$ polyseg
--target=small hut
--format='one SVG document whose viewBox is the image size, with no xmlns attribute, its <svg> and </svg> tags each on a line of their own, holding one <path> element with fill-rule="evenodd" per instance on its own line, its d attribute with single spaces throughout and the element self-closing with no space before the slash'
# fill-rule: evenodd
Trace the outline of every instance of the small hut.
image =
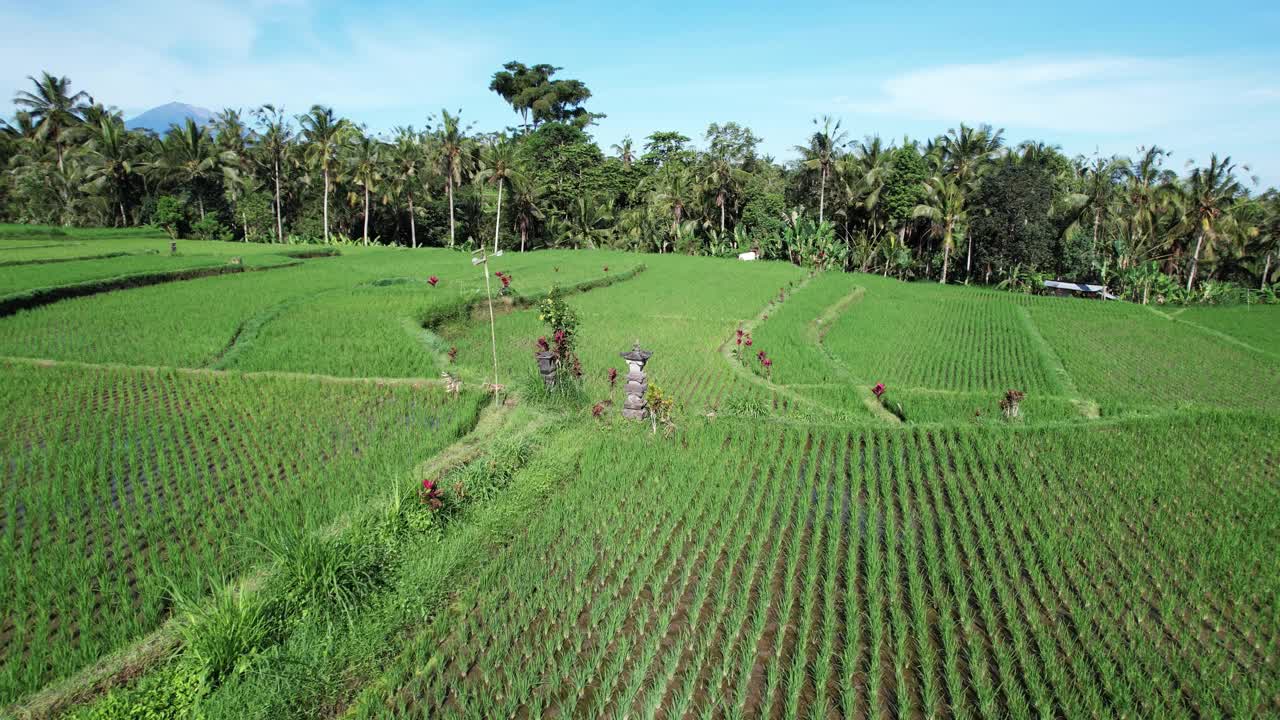
<svg viewBox="0 0 1280 720">
<path fill-rule="evenodd" d="M 1043 283 L 1044 287 L 1053 294 L 1062 297 L 1093 297 L 1101 299 L 1118 299 L 1107 291 L 1105 285 L 1098 285 L 1049 280 Z"/>
</svg>

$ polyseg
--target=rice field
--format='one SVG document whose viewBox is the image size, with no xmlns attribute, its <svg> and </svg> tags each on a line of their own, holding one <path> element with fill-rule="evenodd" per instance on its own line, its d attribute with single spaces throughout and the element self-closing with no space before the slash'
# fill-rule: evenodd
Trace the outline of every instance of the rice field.
<svg viewBox="0 0 1280 720">
<path fill-rule="evenodd" d="M 361 697 L 353 717 L 1002 717 L 1250 717 L 1277 710 L 1278 599 L 1275 460 L 1280 437 L 1273 419 L 1199 415 L 1160 423 L 1121 422 L 1063 433 L 1005 433 L 959 429 L 842 431 L 709 426 L 685 433 L 677 448 L 641 436 L 611 437 L 585 450 L 580 476 L 453 608 L 406 646 L 382 679 Z M 1171 458 L 1167 450 L 1171 436 L 1188 443 L 1189 454 Z M 1241 443 L 1259 450 L 1249 458 L 1234 452 Z"/>
<path fill-rule="evenodd" d="M 591 251 L 508 253 L 489 262 L 513 281 L 493 307 L 501 403 L 482 391 L 494 374 L 484 275 L 463 251 L 346 248 L 333 257 L 285 256 L 291 248 L 182 241 L 175 256 L 159 234 L 0 227 L 0 296 L 50 291 L 0 321 L 0 559 L 11 582 L 0 585 L 0 714 L 24 717 L 381 718 L 701 718 L 1256 717 L 1280 714 L 1280 476 L 1280 315 L 1265 307 L 1164 308 L 1041 297 L 806 270 L 787 264 Z M 533 305 L 555 286 L 578 316 L 579 388 L 546 397 L 532 357 L 538 338 L 553 334 Z M 624 423 L 621 351 L 651 349 L 647 382 L 675 401 L 670 425 Z M 158 272 L 166 282 L 68 296 L 66 288 Z M 185 270 L 223 267 L 236 254 L 254 272 L 191 278 Z M 1010 389 L 1024 392 L 1016 419 L 1001 404 Z M 147 638 L 164 638 L 171 651 L 147 656 Z M 277 550 L 284 535 L 301 547 L 297 556 Z M 462 382 L 453 395 L 440 373 Z"/>
<path fill-rule="evenodd" d="M 169 615 L 174 592 L 199 592 L 207 578 L 226 578 L 250 569 L 260 550 L 254 541 L 280 526 L 319 527 L 340 512 L 393 486 L 397 474 L 466 433 L 474 423 L 481 399 L 477 393 L 451 399 L 439 387 L 383 386 L 240 377 L 232 375 L 52 367 L 0 362 L 0 403 L 7 429 L 1 437 L 0 562 L 12 571 L 0 589 L 0 698 L 11 700 L 96 659 L 158 626 Z"/>
</svg>

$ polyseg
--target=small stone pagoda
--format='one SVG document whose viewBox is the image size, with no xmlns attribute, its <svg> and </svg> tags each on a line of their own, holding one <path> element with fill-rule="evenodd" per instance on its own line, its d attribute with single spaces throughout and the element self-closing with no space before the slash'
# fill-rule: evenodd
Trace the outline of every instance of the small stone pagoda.
<svg viewBox="0 0 1280 720">
<path fill-rule="evenodd" d="M 552 390 L 556 383 L 557 370 L 555 362 L 555 354 L 549 351 L 535 352 L 535 358 L 538 364 L 540 374 L 547 390 Z"/>
<path fill-rule="evenodd" d="M 635 420 L 643 420 L 648 417 L 648 413 L 645 395 L 647 391 L 647 378 L 644 368 L 653 352 L 641 349 L 638 340 L 630 352 L 619 353 L 621 357 L 627 362 L 629 369 L 626 379 L 624 404 L 622 412 L 624 418 Z"/>
</svg>

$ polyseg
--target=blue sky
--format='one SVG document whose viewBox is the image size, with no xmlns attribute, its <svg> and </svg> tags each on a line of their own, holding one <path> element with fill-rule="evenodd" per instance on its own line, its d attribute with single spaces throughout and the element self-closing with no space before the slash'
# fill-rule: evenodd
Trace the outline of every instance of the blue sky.
<svg viewBox="0 0 1280 720">
<path fill-rule="evenodd" d="M 214 109 L 274 102 L 299 113 L 318 101 L 378 131 L 402 124 L 422 125 L 439 107 L 458 109 L 481 129 L 497 129 L 516 122 L 508 106 L 486 88 L 491 75 L 506 60 L 553 63 L 594 90 L 589 109 L 609 115 L 591 130 L 605 148 L 628 134 L 638 141 L 655 129 L 678 130 L 698 141 L 709 122 L 738 121 L 764 138 L 764 150 L 785 161 L 821 113 L 838 116 L 854 137 L 877 133 L 888 138 L 932 136 L 960 122 L 991 122 L 1013 142 L 1032 137 L 1061 145 L 1068 154 L 1133 153 L 1137 146 L 1154 143 L 1174 151 L 1175 170 L 1216 150 L 1250 166 L 1263 185 L 1280 185 L 1280 2 L 1085 2 L 1059 3 L 876 2 L 827 4 L 723 2 L 650 4 L 545 2 L 514 10 L 509 3 L 316 2 L 309 0 L 152 0 L 121 2 L 1 2 L 0 88 L 20 89 L 27 75 L 50 69 L 130 115 L 173 99 Z"/>
</svg>

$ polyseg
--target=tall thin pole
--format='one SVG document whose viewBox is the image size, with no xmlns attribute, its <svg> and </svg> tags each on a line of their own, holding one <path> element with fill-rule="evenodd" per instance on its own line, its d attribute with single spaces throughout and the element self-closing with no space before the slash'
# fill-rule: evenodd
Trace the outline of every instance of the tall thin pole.
<svg viewBox="0 0 1280 720">
<path fill-rule="evenodd" d="M 494 401 L 496 405 L 498 398 L 498 364 L 496 350 L 496 334 L 495 323 L 490 285 L 488 265 L 488 255 L 484 254 L 482 249 L 483 271 L 486 284 L 486 294 L 490 320 L 491 338 L 491 344 L 494 370 L 493 389 Z"/>
</svg>

